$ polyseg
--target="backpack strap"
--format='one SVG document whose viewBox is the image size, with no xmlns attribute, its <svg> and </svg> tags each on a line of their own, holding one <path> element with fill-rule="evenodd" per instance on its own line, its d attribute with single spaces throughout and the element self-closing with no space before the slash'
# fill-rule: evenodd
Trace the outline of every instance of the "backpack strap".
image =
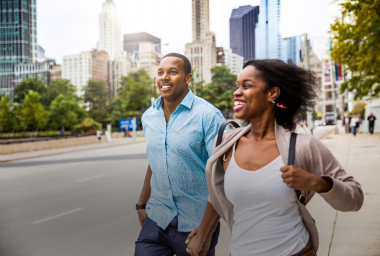
<svg viewBox="0 0 380 256">
<path fill-rule="evenodd" d="M 227 121 L 225 122 L 221 125 L 221 126 L 219 130 L 217 139 L 216 146 L 219 146 L 221 143 L 223 138 L 223 134 L 225 129 L 228 124 L 232 124 L 235 128 L 239 128 L 241 126 L 234 121 Z"/>
<path fill-rule="evenodd" d="M 297 133 L 292 132 L 290 140 L 289 152 L 288 161 L 288 165 L 294 165 L 295 153 L 295 148 L 297 136 Z M 305 205 L 305 198 L 303 194 L 302 194 L 300 190 L 295 190 L 297 197 L 298 200 L 304 205 Z"/>
</svg>

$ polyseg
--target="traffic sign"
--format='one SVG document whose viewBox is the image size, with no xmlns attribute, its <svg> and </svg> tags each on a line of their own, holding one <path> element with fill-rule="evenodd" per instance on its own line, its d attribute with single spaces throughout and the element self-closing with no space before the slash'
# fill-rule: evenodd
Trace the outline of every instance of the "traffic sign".
<svg viewBox="0 0 380 256">
<path fill-rule="evenodd" d="M 120 120 L 119 123 L 120 130 L 125 130 L 126 127 L 129 130 L 133 130 L 133 124 L 132 126 L 133 122 L 132 123 L 133 119 L 122 119 L 124 120 Z M 135 121 L 136 119 L 135 127 L 137 130 L 138 124 L 138 120 L 136 117 Z"/>
</svg>

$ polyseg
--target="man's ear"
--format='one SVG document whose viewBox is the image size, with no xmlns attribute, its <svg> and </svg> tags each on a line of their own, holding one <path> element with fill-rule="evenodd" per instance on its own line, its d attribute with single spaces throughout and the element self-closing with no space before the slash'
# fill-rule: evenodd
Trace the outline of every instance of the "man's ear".
<svg viewBox="0 0 380 256">
<path fill-rule="evenodd" d="M 279 88 L 280 87 L 274 87 L 270 89 L 269 100 L 272 101 L 276 101 L 278 97 L 279 97 L 281 92 Z"/>
<path fill-rule="evenodd" d="M 186 76 L 185 80 L 188 85 L 192 80 L 192 74 L 190 73 Z"/>
</svg>

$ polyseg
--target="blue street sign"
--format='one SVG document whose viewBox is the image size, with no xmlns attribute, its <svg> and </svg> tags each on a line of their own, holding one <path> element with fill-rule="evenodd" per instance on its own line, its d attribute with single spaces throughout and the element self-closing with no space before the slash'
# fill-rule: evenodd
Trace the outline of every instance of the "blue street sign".
<svg viewBox="0 0 380 256">
<path fill-rule="evenodd" d="M 126 128 L 129 130 L 133 130 L 133 126 L 132 125 L 133 119 L 122 119 L 124 120 L 120 120 L 119 123 L 120 130 L 124 130 Z M 138 124 L 138 120 L 136 117 L 136 122 L 135 127 L 137 131 Z"/>
</svg>

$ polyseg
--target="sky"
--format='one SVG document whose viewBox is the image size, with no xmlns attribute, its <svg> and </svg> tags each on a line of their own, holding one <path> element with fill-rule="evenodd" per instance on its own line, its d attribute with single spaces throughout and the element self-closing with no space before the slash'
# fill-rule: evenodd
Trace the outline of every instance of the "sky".
<svg viewBox="0 0 380 256">
<path fill-rule="evenodd" d="M 62 56 L 77 54 L 96 48 L 99 40 L 99 18 L 104 0 L 37 0 L 37 26 L 38 44 L 45 49 L 45 56 L 56 59 L 58 63 L 62 63 Z M 120 14 L 122 34 L 141 32 L 146 32 L 160 38 L 163 45 L 162 54 L 173 52 L 184 53 L 185 44 L 192 42 L 191 0 L 114 0 Z M 293 29 L 304 22 L 305 17 L 314 17 L 306 22 L 308 29 L 313 28 L 308 33 L 319 56 L 326 51 L 329 24 L 336 15 L 340 14 L 336 4 L 329 4 L 330 0 L 282 0 L 288 7 L 283 9 L 287 15 L 283 14 L 282 24 L 288 24 L 281 27 L 284 35 L 298 32 L 303 29 Z M 216 34 L 216 45 L 229 49 L 229 19 L 233 9 L 243 5 L 259 5 L 261 0 L 210 0 L 210 30 Z M 294 14 L 302 13 L 305 8 L 307 14 L 298 16 L 302 18 L 294 20 Z M 303 4 L 299 1 L 308 3 Z"/>
</svg>

